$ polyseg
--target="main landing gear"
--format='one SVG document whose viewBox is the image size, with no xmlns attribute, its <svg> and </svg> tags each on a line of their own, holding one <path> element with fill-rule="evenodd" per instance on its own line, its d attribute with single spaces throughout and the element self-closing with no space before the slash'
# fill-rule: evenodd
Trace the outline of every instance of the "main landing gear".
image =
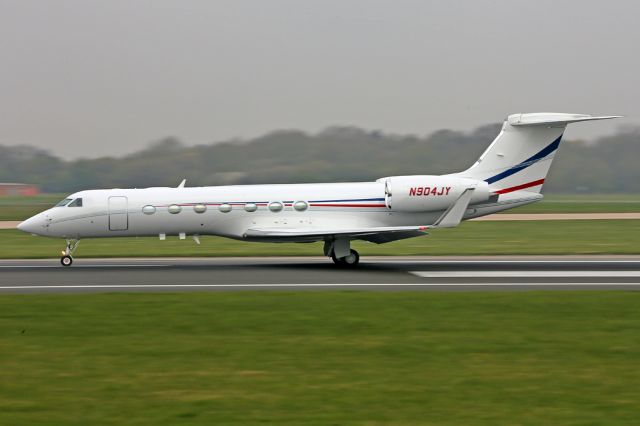
<svg viewBox="0 0 640 426">
<path fill-rule="evenodd" d="M 331 240 L 325 241 L 324 248 L 324 254 L 331 257 L 333 261 L 337 266 L 344 267 L 356 267 L 359 262 L 359 255 L 357 251 L 350 248 L 350 241 L 345 239 L 339 239 L 335 240 Z"/>
<path fill-rule="evenodd" d="M 359 261 L 359 254 L 356 250 L 350 249 L 350 254 L 346 256 L 340 258 L 336 257 L 335 253 L 331 253 L 331 258 L 336 265 L 346 267 L 354 267 L 358 265 Z"/>
<path fill-rule="evenodd" d="M 67 267 L 71 266 L 73 262 L 72 254 L 76 249 L 80 241 L 78 240 L 66 240 L 66 249 L 62 251 L 62 256 L 60 260 L 61 265 Z"/>
</svg>

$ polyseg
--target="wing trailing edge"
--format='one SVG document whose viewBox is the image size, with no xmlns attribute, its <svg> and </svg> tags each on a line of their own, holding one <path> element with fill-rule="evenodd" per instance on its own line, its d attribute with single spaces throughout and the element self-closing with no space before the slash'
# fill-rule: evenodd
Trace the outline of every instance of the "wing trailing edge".
<svg viewBox="0 0 640 426">
<path fill-rule="evenodd" d="M 335 238 L 361 239 L 374 242 L 387 242 L 416 236 L 425 235 L 428 228 L 427 226 L 401 226 L 397 227 L 381 227 L 333 229 L 325 228 L 253 228 L 249 229 L 244 233 L 244 237 L 250 239 L 314 241 Z"/>
</svg>

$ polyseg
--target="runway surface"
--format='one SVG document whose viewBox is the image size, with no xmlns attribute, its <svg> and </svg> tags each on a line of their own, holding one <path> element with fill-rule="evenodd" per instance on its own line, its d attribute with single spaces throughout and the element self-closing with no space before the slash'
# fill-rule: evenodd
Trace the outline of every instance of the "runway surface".
<svg viewBox="0 0 640 426">
<path fill-rule="evenodd" d="M 343 269 L 335 267 L 329 259 L 316 257 L 240 258 L 103 259 L 76 259 L 71 268 L 63 268 L 57 260 L 0 260 L 0 293 L 80 293 L 89 292 L 174 291 L 313 290 L 431 291 L 517 291 L 537 289 L 582 290 L 607 289 L 640 290 L 640 257 L 519 257 L 365 257 L 358 269 Z"/>
</svg>

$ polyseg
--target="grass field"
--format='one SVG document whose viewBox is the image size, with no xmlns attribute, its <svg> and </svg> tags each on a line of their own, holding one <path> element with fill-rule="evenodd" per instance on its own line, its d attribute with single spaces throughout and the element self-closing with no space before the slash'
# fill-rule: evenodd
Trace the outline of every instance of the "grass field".
<svg viewBox="0 0 640 426">
<path fill-rule="evenodd" d="M 409 239 L 381 245 L 356 241 L 353 245 L 363 255 L 482 255 L 516 254 L 640 254 L 640 220 L 592 220 L 564 221 L 485 222 L 465 222 L 456 228 L 435 230 L 428 236 Z M 123 238 L 83 240 L 75 254 L 79 257 L 123 257 L 166 256 L 269 256 L 292 255 L 322 255 L 322 243 L 304 244 L 278 244 L 250 243 L 215 237 L 203 236 L 201 245 L 196 245 L 191 239 L 181 240 L 174 236 L 160 242 L 157 238 Z M 64 246 L 63 240 L 32 236 L 16 230 L 0 230 L 0 258 L 37 258 L 58 257 Z"/>
<path fill-rule="evenodd" d="M 640 212 L 640 195 L 610 194 L 601 195 L 596 194 L 592 195 L 545 195 L 545 199 L 541 202 L 508 211 L 504 214 L 515 213 L 613 213 Z M 23 220 L 54 205 L 66 196 L 63 194 L 44 194 L 33 197 L 0 197 L 0 220 Z"/>
<path fill-rule="evenodd" d="M 0 424 L 94 425 L 151 424 L 252 425 L 256 424 L 293 425 L 636 425 L 640 416 L 640 314 L 640 292 L 417 293 L 333 292 L 272 293 L 105 294 L 97 295 L 3 295 L 0 300 Z"/>
<path fill-rule="evenodd" d="M 617 213 L 640 212 L 640 195 L 632 194 L 604 194 L 582 195 L 545 195 L 545 198 L 539 202 L 504 212 L 503 214 L 522 213 Z"/>
<path fill-rule="evenodd" d="M 64 194 L 44 194 L 31 197 L 9 196 L 4 196 L 0 197 L 0 220 L 9 221 L 23 220 L 49 208 L 56 204 L 64 198 Z"/>
</svg>

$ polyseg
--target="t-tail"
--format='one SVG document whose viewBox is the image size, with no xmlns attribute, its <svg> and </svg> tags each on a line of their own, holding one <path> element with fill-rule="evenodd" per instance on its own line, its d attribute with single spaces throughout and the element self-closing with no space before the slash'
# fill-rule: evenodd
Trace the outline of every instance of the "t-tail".
<svg viewBox="0 0 640 426">
<path fill-rule="evenodd" d="M 500 133 L 472 167 L 456 175 L 486 181 L 492 193 L 497 194 L 504 194 L 522 190 L 539 194 L 545 181 L 548 172 L 559 146 L 567 124 L 577 122 L 617 118 L 620 116 L 595 116 L 579 114 L 551 113 L 524 113 L 510 115 L 504 123 Z"/>
</svg>

